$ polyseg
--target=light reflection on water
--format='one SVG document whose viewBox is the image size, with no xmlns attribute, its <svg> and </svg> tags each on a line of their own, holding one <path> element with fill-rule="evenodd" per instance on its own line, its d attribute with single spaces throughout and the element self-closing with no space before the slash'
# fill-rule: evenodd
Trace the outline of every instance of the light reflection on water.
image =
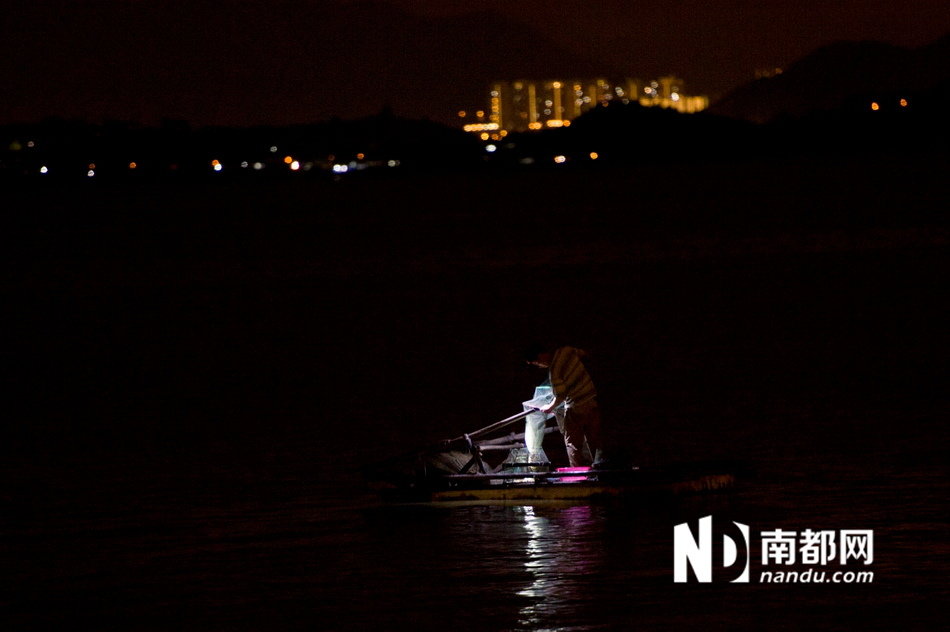
<svg viewBox="0 0 950 632">
<path fill-rule="evenodd" d="M 415 629 L 544 630 L 568 631 L 693 626 L 703 622 L 744 629 L 803 627 L 830 612 L 844 613 L 864 629 L 891 629 L 909 607 L 926 619 L 948 593 L 943 581 L 947 552 L 942 543 L 946 518 L 931 498 L 946 497 L 947 483 L 942 468 L 919 466 L 911 471 L 886 470 L 869 482 L 843 469 L 831 480 L 781 480 L 765 476 L 728 495 L 682 499 L 658 506 L 606 505 L 500 507 L 368 507 L 361 498 L 328 503 L 328 496 L 304 486 L 295 494 L 280 482 L 224 493 L 216 487 L 192 489 L 189 481 L 166 480 L 149 487 L 136 480 L 124 496 L 122 522 L 118 521 L 116 497 L 70 487 L 49 498 L 43 511 L 21 512 L 17 550 L 0 545 L 0 552 L 15 562 L 7 568 L 18 583 L 11 606 L 13 623 L 61 623 L 67 613 L 70 620 L 105 621 L 137 629 L 175 629 L 186 611 L 193 629 L 403 629 L 410 621 Z M 709 514 L 718 519 L 736 518 L 758 530 L 766 528 L 874 528 L 876 583 L 866 586 L 673 585 L 672 579 L 672 525 Z M 70 603 L 66 610 L 46 609 L 38 616 L 33 606 L 50 600 Z"/>
<path fill-rule="evenodd" d="M 944 500 L 950 491 L 941 442 L 921 451 L 904 431 L 888 443 L 894 453 L 862 449 L 853 457 L 811 447 L 807 434 L 785 454 L 769 453 L 751 464 L 752 474 L 729 494 L 681 499 L 654 507 L 637 504 L 515 507 L 380 507 L 360 492 L 359 480 L 350 470 L 322 465 L 314 475 L 310 452 L 249 472 L 244 453 L 216 455 L 197 477 L 183 467 L 141 466 L 125 461 L 90 463 L 80 455 L 44 478 L 28 475 L 39 467 L 22 458 L 5 465 L 34 486 L 11 485 L 0 552 L 12 596 L 6 604 L 12 629 L 60 628 L 65 621 L 104 622 L 117 629 L 180 629 L 185 616 L 193 630 L 282 629 L 379 630 L 404 629 L 409 622 L 418 630 L 613 630 L 693 627 L 712 624 L 738 629 L 809 627 L 830 612 L 846 617 L 863 629 L 901 629 L 902 612 L 913 611 L 926 621 L 947 598 Z M 724 586 L 674 585 L 672 581 L 672 525 L 711 513 L 716 521 L 734 519 L 754 529 L 875 529 L 875 583 L 867 586 Z M 336 465 L 357 459 L 355 450 L 337 454 Z"/>
<path fill-rule="evenodd" d="M 591 533 L 594 523 L 591 506 L 576 506 L 563 509 L 554 514 L 545 515 L 535 511 L 534 506 L 516 508 L 524 516 L 524 527 L 528 534 L 525 550 L 526 560 L 524 565 L 533 577 L 532 583 L 517 594 L 536 600 L 519 610 L 519 625 L 538 629 L 568 629 L 563 628 L 534 628 L 556 618 L 567 607 L 572 597 L 576 598 L 578 578 L 587 577 L 597 573 L 602 561 L 603 549 L 596 545 Z"/>
</svg>

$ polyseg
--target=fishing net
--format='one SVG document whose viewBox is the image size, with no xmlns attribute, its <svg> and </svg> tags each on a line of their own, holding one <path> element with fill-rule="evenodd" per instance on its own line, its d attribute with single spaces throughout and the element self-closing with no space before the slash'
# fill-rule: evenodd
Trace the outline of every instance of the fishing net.
<svg viewBox="0 0 950 632">
<path fill-rule="evenodd" d="M 534 396 L 531 400 L 523 402 L 524 411 L 533 411 L 526 417 L 525 432 L 525 444 L 528 455 L 527 459 L 534 463 L 546 463 L 548 460 L 542 449 L 542 445 L 545 433 L 545 427 L 546 421 L 555 416 L 550 413 L 543 413 L 535 410 L 552 402 L 554 398 L 553 391 L 550 383 L 546 381 L 534 389 Z"/>
</svg>

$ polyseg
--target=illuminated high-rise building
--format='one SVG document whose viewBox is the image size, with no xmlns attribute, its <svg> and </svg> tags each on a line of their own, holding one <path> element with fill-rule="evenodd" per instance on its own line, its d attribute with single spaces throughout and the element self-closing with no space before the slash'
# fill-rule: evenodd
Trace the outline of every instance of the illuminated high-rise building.
<svg viewBox="0 0 950 632">
<path fill-rule="evenodd" d="M 710 100 L 705 96 L 689 96 L 683 93 L 683 81 L 675 76 L 666 76 L 650 82 L 645 86 L 639 96 L 638 101 L 641 105 L 649 107 L 655 106 L 673 109 L 683 113 L 695 113 L 707 109 Z"/>
<path fill-rule="evenodd" d="M 489 88 L 489 104 L 487 116 L 464 117 L 464 128 L 469 131 L 496 138 L 501 132 L 534 130 L 571 125 L 570 121 L 591 108 L 617 100 L 624 103 L 637 102 L 644 106 L 666 107 L 689 113 L 697 112 L 708 107 L 708 97 L 686 96 L 682 90 L 683 81 L 669 75 L 645 84 L 630 77 L 616 83 L 605 78 L 495 81 Z"/>
</svg>

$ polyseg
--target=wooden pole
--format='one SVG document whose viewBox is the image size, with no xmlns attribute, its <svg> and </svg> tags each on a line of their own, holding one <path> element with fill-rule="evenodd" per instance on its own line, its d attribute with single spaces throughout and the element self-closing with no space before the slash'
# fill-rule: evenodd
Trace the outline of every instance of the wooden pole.
<svg viewBox="0 0 950 632">
<path fill-rule="evenodd" d="M 474 439 L 489 433 L 495 431 L 520 420 L 537 411 L 535 410 L 528 410 L 509 417 L 494 423 L 488 426 L 467 434 L 467 437 Z M 452 443 L 461 440 L 465 440 L 466 435 L 462 435 L 444 443 Z"/>
</svg>

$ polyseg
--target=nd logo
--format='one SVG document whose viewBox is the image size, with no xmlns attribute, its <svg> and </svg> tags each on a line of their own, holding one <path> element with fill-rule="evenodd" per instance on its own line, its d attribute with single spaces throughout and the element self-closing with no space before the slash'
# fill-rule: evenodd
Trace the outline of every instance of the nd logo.
<svg viewBox="0 0 950 632">
<path fill-rule="evenodd" d="M 687 565 L 691 567 L 697 581 L 703 583 L 712 583 L 713 571 L 713 534 L 712 515 L 699 519 L 698 541 L 695 539 L 688 523 L 682 523 L 674 526 L 674 583 L 688 583 Z M 749 551 L 749 537 L 750 531 L 748 526 L 737 522 L 730 522 L 727 528 L 732 532 L 732 536 L 722 531 L 722 568 L 733 568 L 732 583 L 748 583 L 750 566 Z M 743 559 L 738 559 L 741 550 Z M 735 574 L 736 570 L 741 568 L 741 572 Z"/>
</svg>

